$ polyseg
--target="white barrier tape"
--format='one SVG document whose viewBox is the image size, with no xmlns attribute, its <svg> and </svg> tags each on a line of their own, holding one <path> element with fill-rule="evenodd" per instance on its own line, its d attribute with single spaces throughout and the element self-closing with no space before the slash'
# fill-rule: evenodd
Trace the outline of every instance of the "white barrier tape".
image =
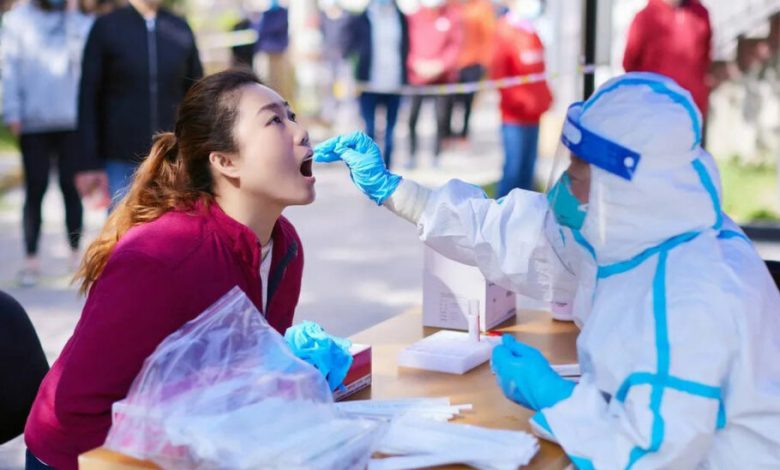
<svg viewBox="0 0 780 470">
<path fill-rule="evenodd" d="M 429 85 L 416 86 L 406 85 L 395 89 L 379 88 L 372 87 L 366 82 L 357 82 L 356 87 L 356 92 L 368 92 L 388 94 L 415 95 L 448 95 L 474 93 L 480 91 L 498 89 L 546 81 L 552 81 L 563 75 L 559 73 L 544 72 L 540 73 L 509 77 L 492 80 L 483 80 L 476 82 Z M 594 73 L 596 65 L 586 65 L 577 67 L 576 74 L 583 74 Z"/>
<path fill-rule="evenodd" d="M 449 95 L 475 93 L 479 91 L 499 89 L 521 85 L 554 80 L 563 74 L 546 72 L 540 73 L 509 77 L 493 80 L 483 80 L 476 82 L 413 86 L 407 85 L 393 89 L 372 87 L 368 82 L 356 82 L 355 93 L 368 92 L 387 94 L 414 95 Z M 202 37 L 198 41 L 203 49 L 219 49 L 237 46 L 254 44 L 257 40 L 257 31 L 249 29 L 222 33 L 215 33 Z M 576 72 L 580 74 L 594 73 L 597 66 L 590 64 L 577 67 Z M 336 96 L 344 94 L 342 90 L 337 90 Z"/>
</svg>

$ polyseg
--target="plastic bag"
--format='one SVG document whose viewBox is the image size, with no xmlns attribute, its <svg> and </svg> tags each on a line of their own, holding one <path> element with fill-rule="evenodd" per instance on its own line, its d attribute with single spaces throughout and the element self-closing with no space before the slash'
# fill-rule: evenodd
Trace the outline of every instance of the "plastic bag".
<svg viewBox="0 0 780 470">
<path fill-rule="evenodd" d="M 269 325 L 242 291 L 236 287 L 200 315 L 164 340 L 145 362 L 125 399 L 113 405 L 113 423 L 105 444 L 109 448 L 137 458 L 151 460 L 166 469 L 246 469 L 269 468 L 301 469 L 364 468 L 381 427 L 377 421 L 344 418 L 339 415 L 327 383 L 319 371 L 294 356 L 281 336 Z"/>
</svg>

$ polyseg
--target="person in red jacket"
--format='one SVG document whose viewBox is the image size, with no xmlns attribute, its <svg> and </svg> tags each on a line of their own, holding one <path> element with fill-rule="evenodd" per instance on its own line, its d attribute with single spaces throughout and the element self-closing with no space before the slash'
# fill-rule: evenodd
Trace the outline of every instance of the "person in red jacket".
<svg viewBox="0 0 780 470">
<path fill-rule="evenodd" d="M 495 33 L 496 15 L 491 0 L 459 0 L 461 9 L 463 38 L 458 59 L 457 82 L 462 83 L 470 83 L 479 82 L 485 75 L 492 56 L 491 49 Z M 448 118 L 446 137 L 458 137 L 462 139 L 468 139 L 469 125 L 473 101 L 476 93 L 472 92 L 449 96 L 447 112 Z M 452 129 L 452 116 L 454 108 L 460 106 L 463 110 L 463 123 L 462 130 L 453 135 Z"/>
<path fill-rule="evenodd" d="M 668 76 L 690 92 L 705 119 L 708 111 L 708 101 L 710 89 L 708 82 L 711 62 L 711 44 L 712 34 L 708 11 L 699 0 L 649 0 L 646 6 L 635 17 L 630 27 L 622 65 L 626 71 L 643 71 L 659 73 Z"/>
<path fill-rule="evenodd" d="M 234 286 L 239 286 L 280 334 L 291 325 L 300 290 L 304 253 L 294 227 L 281 214 L 285 206 L 310 204 L 315 197 L 311 147 L 307 133 L 283 99 L 248 71 L 231 70 L 211 75 L 192 86 L 180 106 L 175 132 L 157 135 L 148 158 L 141 165 L 127 196 L 122 200 L 87 251 L 78 277 L 87 299 L 75 331 L 41 385 L 25 428 L 29 468 L 77 469 L 77 455 L 103 444 L 110 427 L 112 403 L 124 398 L 144 361 L 168 335 L 193 319 Z"/>
<path fill-rule="evenodd" d="M 424 85 L 454 83 L 457 76 L 457 67 L 462 41 L 462 31 L 460 5 L 451 0 L 422 0 L 420 9 L 408 16 L 409 42 L 409 50 L 407 58 L 408 82 L 412 85 Z M 416 128 L 422 103 L 427 97 L 435 100 L 437 124 L 434 152 L 434 164 L 438 164 L 438 158 L 449 123 L 447 111 L 449 99 L 446 95 L 434 96 L 413 95 L 409 120 L 410 138 L 410 167 L 414 166 L 417 150 L 417 135 Z"/>
<path fill-rule="evenodd" d="M 505 157 L 502 178 L 498 185 L 496 197 L 503 197 L 515 188 L 532 189 L 533 179 L 537 152 L 540 116 L 551 106 L 552 96 L 546 81 L 542 80 L 500 89 L 500 102 L 502 121 L 502 137 Z M 515 9 L 506 14 L 498 23 L 491 70 L 491 75 L 495 79 L 541 73 L 545 73 L 544 47 L 531 22 Z"/>
</svg>

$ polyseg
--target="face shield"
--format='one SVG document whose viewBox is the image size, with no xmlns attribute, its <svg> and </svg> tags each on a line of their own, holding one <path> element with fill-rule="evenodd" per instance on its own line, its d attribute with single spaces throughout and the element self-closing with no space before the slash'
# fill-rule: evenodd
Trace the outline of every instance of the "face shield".
<svg viewBox="0 0 780 470">
<path fill-rule="evenodd" d="M 585 221 L 588 211 L 591 175 L 591 168 L 596 167 L 630 181 L 641 159 L 640 154 L 589 130 L 580 124 L 580 118 L 585 105 L 581 102 L 569 107 L 563 127 L 562 133 L 548 182 L 546 192 L 549 208 L 545 222 L 545 235 L 562 263 L 571 272 L 575 272 L 578 248 L 572 237 L 576 237 Z M 563 228 L 568 227 L 571 233 Z"/>
</svg>

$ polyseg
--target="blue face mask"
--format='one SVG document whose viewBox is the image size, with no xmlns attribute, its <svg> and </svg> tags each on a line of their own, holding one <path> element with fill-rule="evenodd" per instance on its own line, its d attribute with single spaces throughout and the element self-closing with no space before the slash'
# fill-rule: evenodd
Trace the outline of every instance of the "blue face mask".
<svg viewBox="0 0 780 470">
<path fill-rule="evenodd" d="M 560 178 L 552 187 L 547 196 L 552 211 L 559 224 L 578 231 L 583 225 L 587 212 L 583 207 L 584 206 L 573 194 L 571 188 L 571 181 L 569 177 L 568 172 L 564 172 Z"/>
</svg>

